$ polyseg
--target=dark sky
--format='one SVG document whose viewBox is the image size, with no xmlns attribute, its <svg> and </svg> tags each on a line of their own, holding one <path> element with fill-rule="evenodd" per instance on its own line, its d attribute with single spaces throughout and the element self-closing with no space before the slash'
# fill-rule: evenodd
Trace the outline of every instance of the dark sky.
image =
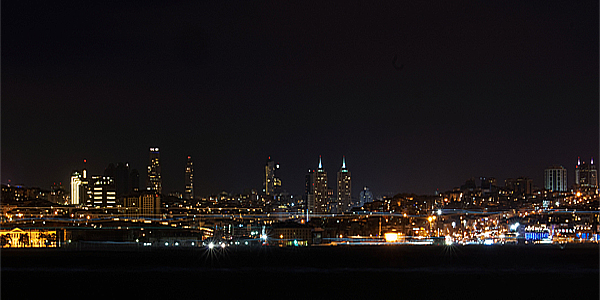
<svg viewBox="0 0 600 300">
<path fill-rule="evenodd" d="M 332 188 L 344 154 L 353 178 L 353 196 L 357 196 L 361 187 L 368 184 L 376 195 L 401 192 L 431 194 L 458 186 L 470 177 L 495 176 L 501 184 L 508 177 L 528 176 L 543 187 L 543 169 L 552 164 L 561 164 L 569 170 L 569 184 L 574 183 L 574 167 L 578 156 L 587 161 L 599 152 L 598 2 L 573 3 L 569 1 L 531 4 L 520 1 L 482 1 L 442 3 L 411 3 L 417 1 L 391 1 L 387 4 L 351 3 L 288 4 L 283 1 L 219 1 L 215 3 L 142 1 L 138 3 L 37 2 L 2 1 L 2 182 L 47 188 L 54 182 L 66 183 L 72 170 L 81 168 L 84 157 L 92 174 L 101 174 L 108 164 L 127 160 L 145 178 L 149 147 L 161 147 L 164 191 L 183 190 L 186 156 L 194 157 L 197 196 L 224 190 L 235 192 L 261 187 L 268 155 L 280 163 L 284 188 L 295 194 L 303 193 L 305 171 L 316 168 L 320 154 Z"/>
</svg>

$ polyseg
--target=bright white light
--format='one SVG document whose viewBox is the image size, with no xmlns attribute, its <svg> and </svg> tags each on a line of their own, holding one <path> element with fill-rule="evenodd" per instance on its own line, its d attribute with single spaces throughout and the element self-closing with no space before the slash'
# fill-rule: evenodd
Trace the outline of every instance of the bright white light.
<svg viewBox="0 0 600 300">
<path fill-rule="evenodd" d="M 456 226 L 456 222 L 452 222 L 452 227 L 455 228 Z"/>
<path fill-rule="evenodd" d="M 489 239 L 487 239 L 484 241 L 484 245 L 491 245 L 493 244 L 493 240 Z"/>
<path fill-rule="evenodd" d="M 438 209 L 437 212 L 438 215 L 441 215 L 442 214 L 442 210 L 440 209 Z"/>
<path fill-rule="evenodd" d="M 225 248 L 226 246 L 225 242 L 224 244 L 223 242 L 221 245 L 222 248 Z"/>
<path fill-rule="evenodd" d="M 266 240 L 267 239 L 267 235 L 263 234 L 260 236 L 261 239 Z"/>
<path fill-rule="evenodd" d="M 165 242 L 165 246 L 168 246 L 168 242 Z"/>
<path fill-rule="evenodd" d="M 452 240 L 451 236 L 446 236 L 445 239 L 445 244 L 448 245 L 452 245 Z"/>
<path fill-rule="evenodd" d="M 214 243 L 212 242 L 210 242 L 208 246 L 210 248 L 208 249 L 213 249 L 214 247 Z"/>
<path fill-rule="evenodd" d="M 398 237 L 397 233 L 394 232 L 384 233 L 385 240 L 388 242 L 396 242 L 398 239 Z"/>
<path fill-rule="evenodd" d="M 517 230 L 518 226 L 520 226 L 520 225 L 518 222 L 510 226 L 510 230 L 513 231 Z"/>
</svg>

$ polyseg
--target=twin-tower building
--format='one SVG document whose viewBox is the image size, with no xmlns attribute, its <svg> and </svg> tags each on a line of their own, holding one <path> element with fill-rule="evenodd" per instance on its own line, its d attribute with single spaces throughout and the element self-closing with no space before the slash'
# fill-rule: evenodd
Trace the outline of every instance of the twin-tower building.
<svg viewBox="0 0 600 300">
<path fill-rule="evenodd" d="M 340 213 L 349 211 L 352 207 L 351 186 L 351 173 L 346 166 L 345 157 L 342 158 L 342 165 L 337 174 L 336 194 L 334 196 L 334 190 L 329 187 L 328 176 L 323 166 L 321 157 L 320 156 L 317 170 L 309 170 L 305 178 L 305 198 L 307 201 L 307 208 L 309 213 Z M 276 174 L 280 165 L 269 157 L 265 166 L 265 174 L 263 186 L 263 191 L 266 196 L 277 196 L 281 191 L 281 181 Z"/>
<path fill-rule="evenodd" d="M 317 170 L 310 170 L 306 176 L 305 192 L 305 196 L 307 200 L 307 208 L 309 213 L 341 213 L 349 211 L 352 207 L 351 186 L 351 173 L 346 166 L 345 157 L 342 160 L 342 165 L 340 169 L 337 173 L 336 190 L 335 197 L 332 189 L 329 188 L 328 181 L 328 177 L 327 173 L 323 167 L 321 157 L 319 157 L 319 164 Z"/>
</svg>

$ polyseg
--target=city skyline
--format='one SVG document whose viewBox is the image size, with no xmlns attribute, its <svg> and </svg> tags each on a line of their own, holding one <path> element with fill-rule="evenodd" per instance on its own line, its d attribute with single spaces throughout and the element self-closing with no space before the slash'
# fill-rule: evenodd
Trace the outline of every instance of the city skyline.
<svg viewBox="0 0 600 300">
<path fill-rule="evenodd" d="M 557 164 L 549 165 L 542 170 L 541 180 L 532 182 L 532 188 L 545 189 L 551 189 L 547 181 L 547 177 L 548 169 L 559 168 L 563 168 L 565 174 L 560 176 L 568 178 L 561 191 L 567 191 L 571 189 L 573 185 L 578 184 L 577 179 L 577 173 L 581 164 L 581 158 L 577 156 L 577 162 L 570 168 Z M 158 186 L 161 186 L 161 193 L 166 195 L 173 192 L 177 192 L 185 196 L 188 187 L 188 183 L 192 184 L 191 187 L 192 200 L 194 197 L 194 189 L 191 177 L 193 177 L 193 168 L 191 165 L 191 156 L 187 156 L 187 162 L 182 172 L 184 176 L 174 176 L 183 178 L 180 186 L 166 191 L 162 190 L 162 172 L 158 172 L 159 182 Z M 403 190 L 379 192 L 373 194 L 378 197 L 391 196 L 401 193 L 412 193 L 422 195 L 431 195 L 449 191 L 460 186 L 466 181 L 473 179 L 477 179 L 477 187 L 483 177 L 473 175 L 469 177 L 457 180 L 453 185 L 444 189 L 440 189 L 427 193 L 420 193 L 410 190 Z M 142 174 L 146 180 L 145 189 L 152 190 L 156 189 L 151 182 L 157 179 L 150 179 L 158 176 L 153 170 L 156 166 L 156 156 L 160 157 L 159 148 L 150 147 L 150 164 L 147 165 L 148 170 L 146 174 Z M 262 189 L 258 186 L 249 186 L 238 189 L 233 189 L 223 188 L 211 191 L 197 196 L 201 198 L 217 194 L 224 191 L 231 193 L 241 193 L 248 190 L 252 190 L 261 191 L 263 194 L 268 195 L 265 190 L 265 183 L 263 178 Z M 280 163 L 275 164 L 269 155 L 267 166 L 264 166 L 263 177 L 265 171 L 276 179 L 279 185 L 278 192 L 290 192 L 286 185 L 282 185 L 281 177 L 276 177 L 272 174 L 274 169 L 279 170 Z M 79 169 L 75 168 L 69 175 L 67 180 L 61 183 L 67 189 L 72 190 L 69 184 L 73 185 L 74 173 L 80 177 L 86 172 L 90 172 L 86 158 L 80 165 Z M 506 186 L 506 180 L 513 180 L 518 177 L 533 180 L 528 176 L 515 176 L 502 178 L 487 176 L 496 180 L 495 186 L 502 187 Z M 114 162 L 109 162 L 107 167 L 99 168 L 104 171 L 97 170 L 91 171 L 92 176 L 99 174 L 107 175 L 107 170 L 114 167 Z M 335 193 L 336 199 L 338 198 L 339 178 L 332 184 L 328 182 L 327 187 Z M 2 184 L 7 184 L 48 189 L 48 187 L 36 185 L 27 185 L 12 181 L 8 182 L 2 182 Z M 362 185 L 354 188 L 356 192 L 352 194 L 352 188 L 350 191 L 355 199 L 358 195 L 367 185 Z M 309 171 L 313 172 L 320 169 L 326 172 L 326 168 L 322 166 L 322 159 L 319 155 L 319 167 Z M 593 157 L 591 157 L 588 164 L 584 159 L 584 166 L 590 165 L 595 167 Z M 303 196 L 306 190 L 290 193 L 297 196 Z M 342 157 L 342 169 L 346 168 L 345 164 L 346 162 L 345 156 Z M 136 175 L 139 176 L 136 169 L 132 168 Z M 52 185 L 56 185 L 58 181 L 53 181 Z M 306 182 L 304 181 L 299 184 L 304 186 Z M 116 166 L 124 164 L 120 161 Z M 127 168 L 129 169 L 129 163 L 126 161 Z M 162 163 L 157 169 L 162 169 Z M 297 182 L 293 185 L 299 186 Z M 341 170 L 337 172 L 338 176 Z"/>
<path fill-rule="evenodd" d="M 109 163 L 129 162 L 131 168 L 140 171 L 140 186 L 145 184 L 149 147 L 161 148 L 162 193 L 184 190 L 186 157 L 194 157 L 194 195 L 205 195 L 225 190 L 238 193 L 250 187 L 260 190 L 264 181 L 264 158 L 271 156 L 282 165 L 278 172 L 284 190 L 302 196 L 307 169 L 316 169 L 318 155 L 333 180 L 344 155 L 352 174 L 354 197 L 366 185 L 376 195 L 410 192 L 421 194 L 447 191 L 473 177 L 496 177 L 500 185 L 507 178 L 529 177 L 537 187 L 544 187 L 544 169 L 555 164 L 566 168 L 568 186 L 575 182 L 576 158 L 599 157 L 598 110 L 598 3 L 557 3 L 543 7 L 519 2 L 427 5 L 423 4 L 375 4 L 362 6 L 330 4 L 308 7 L 280 3 L 267 6 L 256 3 L 214 4 L 187 2 L 164 5 L 148 4 L 35 5 L 3 2 L 2 106 L 2 182 L 47 188 L 56 182 L 69 183 L 72 171 L 80 169 L 85 158 L 91 175 L 100 175 Z"/>
</svg>

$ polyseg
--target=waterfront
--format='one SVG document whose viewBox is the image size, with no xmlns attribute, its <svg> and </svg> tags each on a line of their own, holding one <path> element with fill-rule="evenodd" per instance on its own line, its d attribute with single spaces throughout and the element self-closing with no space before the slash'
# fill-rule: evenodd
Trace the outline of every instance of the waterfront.
<svg viewBox="0 0 600 300">
<path fill-rule="evenodd" d="M 598 247 L 594 244 L 560 246 L 556 245 L 454 246 L 354 246 L 293 248 L 261 247 L 214 249 L 172 249 L 101 251 L 88 250 L 82 251 L 58 249 L 2 249 L 2 296 L 16 295 L 23 299 L 42 295 L 55 294 L 67 299 L 92 295 L 121 298 L 130 296 L 203 298 L 207 296 L 216 296 L 228 299 L 237 296 L 283 297 L 287 298 L 360 297 L 380 296 L 398 298 L 411 297 L 421 299 L 436 297 L 451 298 L 537 298 L 559 299 L 564 298 L 598 299 Z"/>
</svg>

